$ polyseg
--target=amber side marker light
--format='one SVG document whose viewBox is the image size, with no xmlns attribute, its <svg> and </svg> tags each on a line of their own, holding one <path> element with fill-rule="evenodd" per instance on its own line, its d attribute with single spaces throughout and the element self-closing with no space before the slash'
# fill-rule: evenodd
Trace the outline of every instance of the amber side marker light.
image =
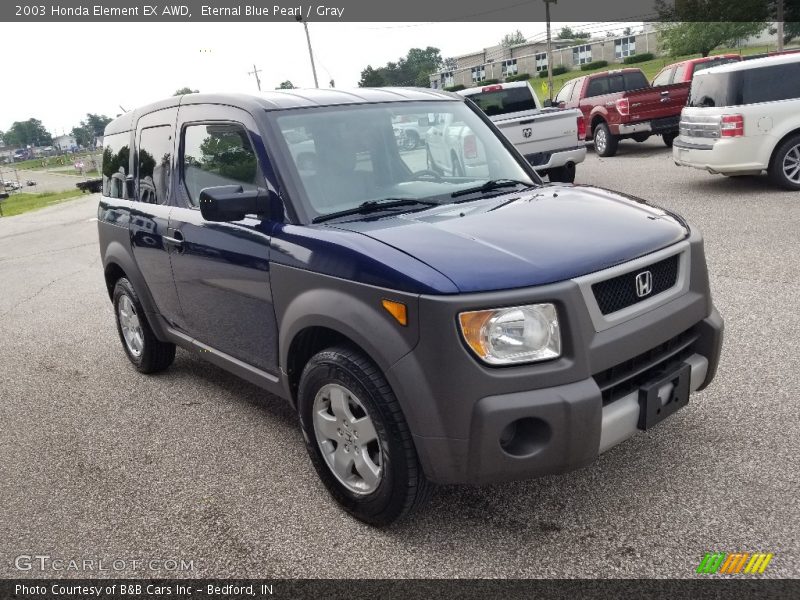
<svg viewBox="0 0 800 600">
<path fill-rule="evenodd" d="M 404 326 L 408 325 L 407 309 L 406 305 L 402 303 L 384 299 L 382 301 L 382 305 L 395 319 L 399 323 Z"/>
</svg>

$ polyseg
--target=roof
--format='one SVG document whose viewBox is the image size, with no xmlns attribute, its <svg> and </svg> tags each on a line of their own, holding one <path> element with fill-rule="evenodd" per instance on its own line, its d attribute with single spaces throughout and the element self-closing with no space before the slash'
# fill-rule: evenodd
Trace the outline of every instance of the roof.
<svg viewBox="0 0 800 600">
<path fill-rule="evenodd" d="M 792 54 L 778 55 L 732 63 L 713 67 L 704 70 L 696 76 L 718 73 L 723 73 L 747 70 L 755 68 L 778 65 L 796 63 L 800 62 L 800 54 Z"/>
<path fill-rule="evenodd" d="M 252 94 L 234 93 L 213 93 L 189 94 L 169 98 L 141 107 L 122 115 L 110 123 L 105 130 L 107 134 L 129 131 L 141 115 L 156 111 L 181 105 L 202 104 L 226 104 L 254 111 L 260 109 L 275 110 L 356 104 L 425 101 L 464 101 L 457 94 L 424 88 L 399 88 L 386 87 L 380 88 L 330 89 L 298 89 L 269 91 Z"/>
</svg>

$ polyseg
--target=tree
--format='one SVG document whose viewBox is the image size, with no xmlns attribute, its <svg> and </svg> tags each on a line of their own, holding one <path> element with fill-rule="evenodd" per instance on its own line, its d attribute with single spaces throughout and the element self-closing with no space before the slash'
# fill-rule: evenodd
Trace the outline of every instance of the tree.
<svg viewBox="0 0 800 600">
<path fill-rule="evenodd" d="M 574 39 L 588 39 L 592 36 L 589 32 L 581 31 L 577 31 L 575 32 L 574 33 Z"/>
<path fill-rule="evenodd" d="M 659 41 L 672 57 L 698 53 L 705 57 L 709 55 L 711 51 L 722 45 L 731 45 L 742 39 L 758 34 L 765 28 L 766 23 L 736 22 L 678 22 L 661 28 L 659 32 Z"/>
<path fill-rule="evenodd" d="M 70 133 L 75 138 L 77 145 L 84 147 L 90 147 L 94 146 L 96 138 L 102 136 L 106 126 L 112 119 L 104 115 L 100 115 L 87 112 L 86 119 L 82 120 L 78 126 L 73 127 Z"/>
<path fill-rule="evenodd" d="M 718 46 L 733 44 L 742 39 L 758 34 L 766 28 L 768 15 L 767 3 L 762 0 L 686 0 L 673 4 L 664 0 L 657 0 L 656 5 L 660 20 L 664 23 L 659 30 L 659 41 L 671 56 L 699 53 L 705 57 Z"/>
<path fill-rule="evenodd" d="M 629 25 L 628 27 L 625 27 L 622 34 L 624 36 L 630 36 L 632 33 L 632 29 Z"/>
<path fill-rule="evenodd" d="M 44 127 L 39 119 L 31 118 L 26 121 L 20 122 L 14 122 L 9 129 L 2 137 L 7 146 L 19 146 L 34 145 L 39 146 L 52 144 L 52 137 Z"/>
<path fill-rule="evenodd" d="M 292 83 L 290 80 L 287 80 L 283 82 L 277 87 L 274 89 L 296 89 L 296 88 Z"/>
<path fill-rule="evenodd" d="M 176 90 L 173 96 L 178 96 L 193 93 L 199 93 L 199 90 L 195 89 L 194 90 L 188 87 L 184 87 Z"/>
<path fill-rule="evenodd" d="M 500 44 L 505 47 L 509 47 L 521 44 L 524 44 L 527 40 L 525 36 L 521 33 L 522 32 L 518 29 L 513 32 L 505 35 L 501 40 Z"/>
<path fill-rule="evenodd" d="M 568 26 L 564 26 L 559 32 L 556 37 L 556 39 L 574 39 L 574 33 L 572 29 Z"/>
<path fill-rule="evenodd" d="M 383 67 L 373 68 L 370 64 L 362 72 L 358 87 L 408 86 L 429 87 L 429 75 L 441 69 L 443 62 L 439 49 L 430 46 L 424 49 L 416 48 L 410 49 L 405 57 L 401 58 L 396 62 L 389 62 Z"/>
</svg>

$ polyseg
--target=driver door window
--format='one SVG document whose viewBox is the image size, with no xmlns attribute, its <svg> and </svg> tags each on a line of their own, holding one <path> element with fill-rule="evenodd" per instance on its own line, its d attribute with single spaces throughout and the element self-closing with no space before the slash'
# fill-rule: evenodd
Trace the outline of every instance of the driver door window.
<svg viewBox="0 0 800 600">
<path fill-rule="evenodd" d="M 254 150 L 244 127 L 237 123 L 209 123 L 207 124 L 191 124 L 184 128 L 182 138 L 182 165 L 183 179 L 190 202 L 194 206 L 198 206 L 200 193 L 203 188 L 228 185 L 241 185 L 245 191 L 265 186 Z"/>
</svg>

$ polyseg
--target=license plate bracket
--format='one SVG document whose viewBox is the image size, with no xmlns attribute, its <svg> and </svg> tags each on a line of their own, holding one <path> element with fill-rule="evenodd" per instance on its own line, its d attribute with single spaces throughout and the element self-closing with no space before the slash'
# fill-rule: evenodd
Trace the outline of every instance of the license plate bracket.
<svg viewBox="0 0 800 600">
<path fill-rule="evenodd" d="M 640 410 L 638 424 L 639 429 L 647 430 L 688 404 L 690 394 L 691 366 L 686 363 L 682 363 L 665 374 L 654 379 L 639 388 L 639 398 Z"/>
</svg>

